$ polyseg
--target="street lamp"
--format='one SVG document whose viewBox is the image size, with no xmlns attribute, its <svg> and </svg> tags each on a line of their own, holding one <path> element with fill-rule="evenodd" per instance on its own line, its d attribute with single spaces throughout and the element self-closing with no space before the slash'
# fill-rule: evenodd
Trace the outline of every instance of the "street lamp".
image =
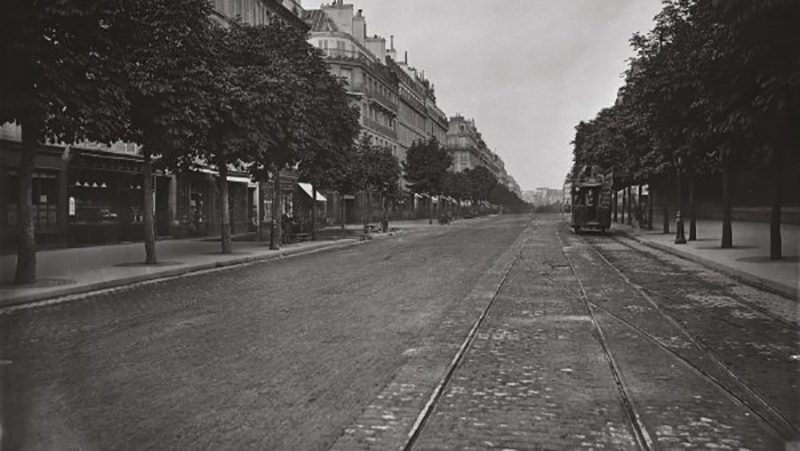
<svg viewBox="0 0 800 451">
<path fill-rule="evenodd" d="M 681 171 L 682 161 L 680 157 L 678 158 L 676 170 L 677 180 L 677 197 L 678 195 L 676 213 L 676 235 L 674 243 L 677 244 L 686 244 L 687 242 L 685 237 L 684 228 L 682 217 L 682 194 Z"/>
</svg>

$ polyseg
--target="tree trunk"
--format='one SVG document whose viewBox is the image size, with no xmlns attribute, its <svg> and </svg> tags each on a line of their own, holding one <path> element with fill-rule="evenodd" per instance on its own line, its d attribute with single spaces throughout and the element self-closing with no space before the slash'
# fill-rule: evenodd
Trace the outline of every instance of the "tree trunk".
<svg viewBox="0 0 800 451">
<path fill-rule="evenodd" d="M 316 185 L 312 185 L 312 198 L 311 221 L 311 240 L 316 242 L 317 238 L 317 226 L 316 228 L 317 220 L 317 199 L 316 201 L 317 194 L 317 190 Z"/>
<path fill-rule="evenodd" d="M 625 216 L 627 201 L 627 191 L 625 187 L 623 187 L 622 192 L 622 203 L 621 207 L 620 218 L 621 224 L 625 225 Z"/>
<path fill-rule="evenodd" d="M 433 210 L 433 205 L 432 194 L 428 199 L 428 214 L 429 224 L 432 224 Z"/>
<path fill-rule="evenodd" d="M 689 229 L 689 241 L 697 241 L 696 213 L 695 184 L 695 174 L 693 170 L 690 170 L 688 176 L 688 199 Z"/>
<path fill-rule="evenodd" d="M 343 236 L 344 236 L 346 232 L 345 231 L 346 227 L 345 226 L 346 208 L 344 194 L 340 194 L 340 202 L 341 224 L 341 231 Z"/>
<path fill-rule="evenodd" d="M 628 225 L 632 225 L 632 206 L 633 204 L 632 189 L 631 185 L 626 188 L 627 194 L 627 220 L 626 224 Z"/>
<path fill-rule="evenodd" d="M 612 202 L 613 202 L 612 206 L 613 212 L 613 220 L 614 222 L 618 222 L 618 190 L 615 189 L 613 192 L 613 198 Z"/>
<path fill-rule="evenodd" d="M 732 215 L 732 201 L 730 192 L 732 180 L 732 172 L 729 166 L 726 164 L 723 168 L 722 177 L 722 198 L 723 208 L 721 248 L 733 248 L 732 237 L 732 227 L 731 223 Z"/>
<path fill-rule="evenodd" d="M 654 230 L 653 220 L 654 212 L 654 185 L 649 182 L 648 185 L 647 216 L 647 230 Z"/>
<path fill-rule="evenodd" d="M 280 170 L 274 165 L 272 169 L 273 177 L 273 194 L 272 217 L 272 233 L 270 249 L 272 250 L 276 250 L 280 249 L 282 237 L 282 222 L 281 209 L 282 197 L 280 179 Z"/>
<path fill-rule="evenodd" d="M 22 153 L 20 160 L 18 174 L 19 193 L 17 201 L 18 205 L 17 228 L 17 260 L 14 284 L 29 284 L 36 281 L 36 254 L 35 231 L 33 217 L 32 180 L 36 162 L 37 138 L 39 134 L 38 125 L 33 121 L 25 121 L 22 125 Z"/>
<path fill-rule="evenodd" d="M 387 199 L 383 193 L 381 195 L 381 209 L 382 213 L 381 228 L 382 232 L 384 233 L 388 232 L 389 226 L 389 217 L 388 204 Z"/>
<path fill-rule="evenodd" d="M 663 234 L 669 234 L 670 232 L 669 203 L 669 194 L 670 190 L 669 181 L 669 175 L 665 174 L 663 177 L 663 190 L 662 188 L 663 197 L 662 216 L 663 214 L 662 222 Z"/>
<path fill-rule="evenodd" d="M 642 186 L 640 183 L 637 187 L 637 201 L 635 210 L 636 214 L 636 219 L 639 229 L 643 221 L 643 217 L 642 194 Z"/>
<path fill-rule="evenodd" d="M 142 149 L 142 154 L 144 159 L 143 166 L 143 174 L 144 182 L 143 186 L 144 196 L 144 225 L 144 244 L 146 256 L 145 265 L 153 265 L 157 264 L 157 257 L 155 243 L 155 238 L 153 194 L 154 191 L 152 169 L 152 158 L 148 146 L 144 145 Z"/>
<path fill-rule="evenodd" d="M 369 210 L 369 206 L 370 202 L 369 197 L 369 191 L 365 190 L 364 192 L 363 211 L 362 217 L 363 221 L 363 230 L 365 235 L 368 234 Z"/>
<path fill-rule="evenodd" d="M 263 181 L 260 176 L 257 184 L 258 194 L 258 202 L 256 210 L 256 214 L 258 215 L 256 225 L 257 223 L 257 241 L 262 242 L 264 241 L 264 227 L 263 220 L 264 214 L 263 210 L 264 200 L 264 185 L 265 181 Z"/>
<path fill-rule="evenodd" d="M 782 180 L 781 153 L 782 149 L 774 149 L 772 156 L 772 201 L 770 219 L 770 259 L 774 260 L 778 260 L 782 259 L 781 215 L 782 193 Z"/>
<path fill-rule="evenodd" d="M 228 254 L 232 252 L 231 227 L 230 222 L 229 199 L 229 192 L 227 178 L 228 170 L 225 163 L 219 163 L 219 178 L 218 180 L 220 184 L 219 189 L 220 194 L 221 216 L 220 220 L 221 228 L 221 248 L 223 254 Z"/>
</svg>

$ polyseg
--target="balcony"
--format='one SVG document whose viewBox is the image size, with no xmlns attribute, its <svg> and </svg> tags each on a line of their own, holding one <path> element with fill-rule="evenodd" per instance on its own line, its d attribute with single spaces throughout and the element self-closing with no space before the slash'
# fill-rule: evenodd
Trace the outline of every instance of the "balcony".
<svg viewBox="0 0 800 451">
<path fill-rule="evenodd" d="M 340 49 L 327 48 L 329 49 L 320 49 L 323 53 L 325 59 L 327 60 L 353 64 L 358 62 L 370 76 L 376 79 L 381 80 L 387 85 L 392 85 L 391 81 L 391 77 L 387 78 L 387 69 L 379 63 L 371 60 L 361 52 L 357 50 Z M 398 107 L 397 100 L 364 82 L 356 83 L 351 81 L 348 88 L 352 92 L 365 93 L 370 100 L 390 113 L 396 115 L 398 111 Z"/>
<path fill-rule="evenodd" d="M 317 49 L 322 51 L 325 59 L 352 61 L 357 61 L 367 63 L 371 63 L 368 57 L 364 55 L 361 51 L 335 48 L 329 48 L 325 49 Z"/>
<path fill-rule="evenodd" d="M 367 86 L 366 92 L 370 101 L 380 106 L 392 114 L 397 115 L 398 111 L 398 106 L 396 100 L 395 100 L 376 89 Z"/>
<path fill-rule="evenodd" d="M 394 140 L 398 139 L 397 138 L 397 134 L 395 130 L 389 127 L 383 125 L 374 120 L 367 117 L 363 117 L 363 122 L 364 128 L 377 132 L 381 134 Z"/>
<path fill-rule="evenodd" d="M 410 95 L 402 95 L 401 93 L 401 98 L 403 102 L 407 103 L 410 107 L 414 109 L 422 115 L 426 115 L 426 109 L 424 104 L 412 96 Z"/>
</svg>

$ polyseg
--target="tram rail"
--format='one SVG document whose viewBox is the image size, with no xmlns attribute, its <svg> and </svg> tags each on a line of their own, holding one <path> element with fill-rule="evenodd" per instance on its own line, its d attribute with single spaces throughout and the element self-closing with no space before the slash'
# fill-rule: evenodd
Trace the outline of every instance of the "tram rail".
<svg viewBox="0 0 800 451">
<path fill-rule="evenodd" d="M 577 237 L 607 266 L 612 269 L 624 283 L 635 290 L 642 298 L 648 302 L 661 317 L 668 321 L 673 328 L 678 331 L 698 350 L 713 363 L 704 367 L 700 363 L 693 362 L 692 358 L 668 346 L 660 339 L 643 328 L 610 310 L 585 299 L 593 309 L 600 310 L 651 342 L 683 364 L 693 370 L 704 379 L 759 418 L 785 441 L 796 440 L 800 435 L 800 428 L 788 419 L 750 384 L 741 377 L 731 368 L 712 350 L 660 306 L 652 297 L 649 289 L 636 283 L 617 266 L 612 262 L 585 236 Z M 790 323 L 748 303 L 741 303 L 746 307 L 790 326 Z M 637 252 L 641 251 L 619 239 L 610 238 L 615 242 L 623 245 Z M 698 282 L 709 283 L 695 277 Z M 610 237 L 603 237 L 604 241 Z"/>
</svg>

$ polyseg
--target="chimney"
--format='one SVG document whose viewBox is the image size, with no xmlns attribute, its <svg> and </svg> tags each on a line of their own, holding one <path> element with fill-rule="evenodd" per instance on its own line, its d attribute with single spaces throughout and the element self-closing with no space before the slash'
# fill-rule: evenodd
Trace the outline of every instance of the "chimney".
<svg viewBox="0 0 800 451">
<path fill-rule="evenodd" d="M 363 44 L 366 37 L 366 22 L 365 18 L 361 9 L 359 9 L 356 14 L 351 20 L 350 30 L 352 30 L 351 34 L 359 43 Z"/>
<path fill-rule="evenodd" d="M 396 51 L 394 47 L 394 36 L 390 34 L 390 47 L 387 51 L 387 55 L 394 61 L 396 61 Z"/>
<path fill-rule="evenodd" d="M 407 65 L 408 65 L 408 53 L 406 50 L 404 53 L 404 64 Z"/>
</svg>

